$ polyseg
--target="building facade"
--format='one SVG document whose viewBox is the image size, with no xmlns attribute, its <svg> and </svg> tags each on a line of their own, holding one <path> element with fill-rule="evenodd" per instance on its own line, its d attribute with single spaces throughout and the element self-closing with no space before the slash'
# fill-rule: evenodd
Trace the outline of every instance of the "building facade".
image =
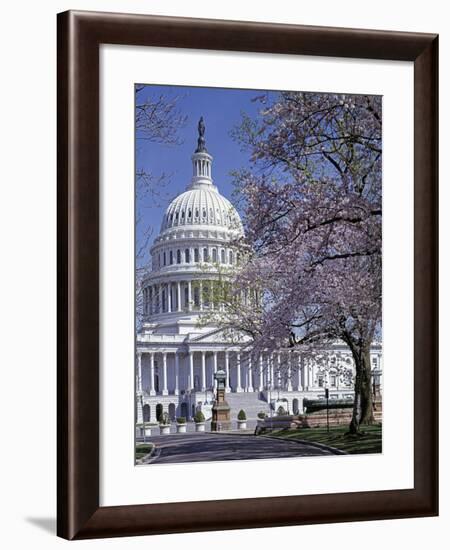
<svg viewBox="0 0 450 550">
<path fill-rule="evenodd" d="M 324 398 L 325 388 L 329 389 L 331 399 L 351 399 L 353 395 L 353 361 L 348 347 L 339 341 L 323 349 L 323 359 L 319 362 L 308 360 L 294 350 L 255 356 L 248 347 L 232 343 L 219 328 L 200 322 L 207 312 L 222 306 L 215 302 L 214 286 L 238 260 L 238 252 L 232 244 L 244 232 L 239 215 L 231 202 L 220 194 L 212 179 L 212 157 L 206 149 L 202 118 L 199 124 L 198 145 L 192 157 L 193 173 L 186 190 L 172 201 L 164 214 L 159 235 L 155 239 L 151 248 L 151 270 L 141 283 L 143 302 L 143 321 L 137 335 L 136 352 L 136 422 L 156 422 L 162 412 L 167 412 L 172 419 L 181 416 L 191 419 L 197 410 L 202 410 L 208 420 L 210 416 L 215 387 L 214 373 L 221 367 L 227 374 L 227 400 L 231 407 L 231 417 L 235 420 L 239 409 L 244 409 L 249 420 L 256 419 L 258 412 L 277 411 L 279 406 L 292 413 L 302 412 L 304 399 Z M 373 344 L 371 358 L 375 382 L 380 388 L 382 369 L 382 350 L 380 344 Z"/>
</svg>

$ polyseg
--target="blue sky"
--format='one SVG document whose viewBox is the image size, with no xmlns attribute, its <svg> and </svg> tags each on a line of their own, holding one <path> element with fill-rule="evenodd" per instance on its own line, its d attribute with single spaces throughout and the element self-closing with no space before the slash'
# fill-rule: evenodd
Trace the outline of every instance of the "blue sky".
<svg viewBox="0 0 450 550">
<path fill-rule="evenodd" d="M 150 85 L 139 93 L 139 98 L 164 96 L 168 98 L 178 97 L 178 110 L 187 116 L 187 124 L 178 132 L 182 145 L 168 145 L 151 143 L 141 140 L 136 140 L 136 166 L 157 176 L 163 173 L 171 174 L 170 185 L 161 190 L 161 198 L 151 203 L 145 210 L 143 219 L 137 228 L 137 243 L 142 242 L 142 231 L 149 226 L 152 231 L 151 243 L 158 233 L 163 214 L 171 199 L 185 190 L 190 181 L 192 173 L 191 156 L 197 145 L 197 126 L 199 118 L 203 116 L 206 127 L 205 137 L 207 149 L 213 157 L 213 179 L 221 194 L 230 199 L 233 191 L 231 171 L 249 166 L 248 153 L 240 151 L 240 145 L 229 136 L 232 128 L 240 123 L 243 111 L 254 118 L 261 107 L 260 103 L 251 100 L 266 91 L 172 86 L 156 86 Z"/>
</svg>

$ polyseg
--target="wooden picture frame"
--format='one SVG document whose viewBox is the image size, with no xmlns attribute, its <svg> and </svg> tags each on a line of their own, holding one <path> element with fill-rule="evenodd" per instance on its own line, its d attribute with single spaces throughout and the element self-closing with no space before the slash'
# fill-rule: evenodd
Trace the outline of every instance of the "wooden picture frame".
<svg viewBox="0 0 450 550">
<path fill-rule="evenodd" d="M 438 314 L 437 253 L 438 144 L 438 36 L 426 34 L 229 21 L 70 11 L 58 15 L 58 447 L 58 507 L 57 531 L 59 536 L 71 539 L 262 527 L 437 515 L 438 511 L 438 367 L 437 362 Z M 99 48 L 100 44 L 116 44 L 306 55 L 414 61 L 414 489 L 331 494 L 104 507 L 99 506 L 99 121 Z"/>
</svg>

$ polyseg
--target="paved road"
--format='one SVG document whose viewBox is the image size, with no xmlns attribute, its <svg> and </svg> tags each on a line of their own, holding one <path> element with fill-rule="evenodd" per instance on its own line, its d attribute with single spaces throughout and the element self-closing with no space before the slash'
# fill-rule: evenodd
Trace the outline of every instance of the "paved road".
<svg viewBox="0 0 450 550">
<path fill-rule="evenodd" d="M 233 435 L 188 433 L 184 434 L 151 437 L 151 441 L 155 444 L 155 453 L 150 462 L 157 463 L 172 463 L 253 459 L 329 455 L 334 454 L 331 450 L 316 447 L 306 443 L 300 443 L 292 441 L 249 435 Z"/>
</svg>

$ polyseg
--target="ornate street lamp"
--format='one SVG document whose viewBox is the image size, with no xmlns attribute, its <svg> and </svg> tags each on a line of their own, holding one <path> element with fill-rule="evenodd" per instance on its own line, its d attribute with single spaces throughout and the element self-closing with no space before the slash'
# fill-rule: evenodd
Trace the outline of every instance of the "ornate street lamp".
<svg viewBox="0 0 450 550">
<path fill-rule="evenodd" d="M 212 409 L 212 414 L 211 431 L 231 430 L 230 407 L 225 399 L 226 387 L 226 372 L 220 368 L 214 375 L 214 378 L 217 384 L 217 390 L 216 399 Z"/>
</svg>

